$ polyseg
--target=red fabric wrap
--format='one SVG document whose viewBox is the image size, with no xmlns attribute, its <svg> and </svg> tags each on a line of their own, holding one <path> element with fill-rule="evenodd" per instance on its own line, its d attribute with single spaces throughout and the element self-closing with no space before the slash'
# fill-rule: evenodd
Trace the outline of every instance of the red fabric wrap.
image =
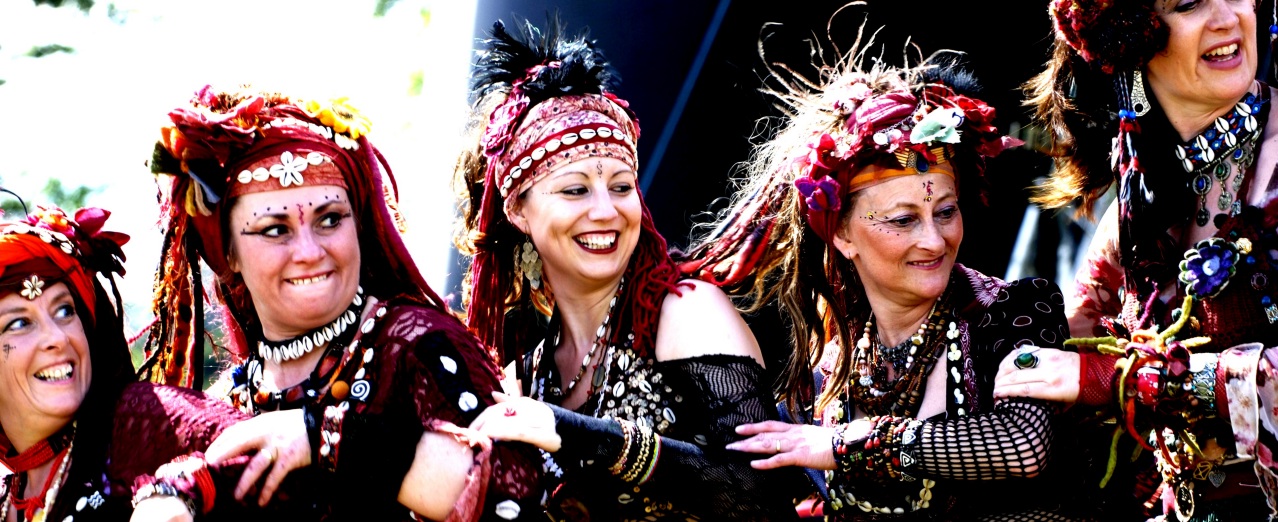
<svg viewBox="0 0 1278 522">
<path fill-rule="evenodd" d="M 1115 365 L 1119 357 L 1084 351 L 1079 353 L 1080 359 L 1080 381 L 1078 402 L 1085 405 L 1095 407 L 1101 407 L 1111 404 L 1115 397 L 1114 393 Z"/>
<path fill-rule="evenodd" d="M 43 289 L 47 290 L 54 282 L 62 281 L 67 283 L 71 291 L 79 297 L 90 318 L 94 318 L 96 297 L 94 292 L 92 276 L 86 272 L 79 261 L 59 248 L 44 241 L 39 236 L 23 233 L 0 233 L 0 296 L 22 291 L 24 283 L 32 275 L 38 276 L 44 283 Z"/>
</svg>

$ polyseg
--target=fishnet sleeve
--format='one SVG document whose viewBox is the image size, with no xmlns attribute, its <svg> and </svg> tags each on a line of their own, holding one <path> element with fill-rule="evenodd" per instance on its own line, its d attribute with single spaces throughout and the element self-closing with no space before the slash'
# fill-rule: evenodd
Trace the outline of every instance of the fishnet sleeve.
<svg viewBox="0 0 1278 522">
<path fill-rule="evenodd" d="M 921 474 L 944 479 L 969 481 L 1035 477 L 1044 470 L 1052 445 L 1051 409 L 1042 401 L 1023 399 L 1012 399 L 998 403 L 991 412 L 975 416 L 926 421 L 918 426 L 914 444 L 902 445 L 900 451 L 914 456 L 914 464 L 910 468 Z"/>
<path fill-rule="evenodd" d="M 670 405 L 679 419 L 670 435 L 661 437 L 659 456 L 650 478 L 645 486 L 646 490 L 682 509 L 710 520 L 798 520 L 790 494 L 795 486 L 807 483 L 798 468 L 764 471 L 751 468 L 749 454 L 725 450 L 724 445 L 742 438 L 735 433 L 736 425 L 777 419 L 773 396 L 761 382 L 765 371 L 752 358 L 741 356 L 712 355 L 656 363 L 660 372 L 683 399 Z M 605 469 L 617 459 L 623 444 L 623 433 L 617 421 L 589 417 L 553 406 L 565 453 L 571 450 L 572 462 L 592 462 Z"/>
</svg>

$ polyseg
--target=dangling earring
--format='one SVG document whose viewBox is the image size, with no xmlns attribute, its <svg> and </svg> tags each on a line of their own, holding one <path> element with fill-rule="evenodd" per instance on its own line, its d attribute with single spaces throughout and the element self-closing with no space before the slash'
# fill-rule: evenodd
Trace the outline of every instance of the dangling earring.
<svg viewBox="0 0 1278 522">
<path fill-rule="evenodd" d="M 1137 117 L 1143 116 L 1150 110 L 1151 106 L 1146 94 L 1142 71 L 1138 68 L 1133 74 L 1133 82 L 1131 94 L 1131 107 Z"/>
<path fill-rule="evenodd" d="M 540 288 L 541 284 L 542 262 L 533 244 L 530 239 L 526 239 L 521 248 L 516 253 L 516 261 L 517 269 L 528 281 L 531 288 L 535 290 Z"/>
</svg>

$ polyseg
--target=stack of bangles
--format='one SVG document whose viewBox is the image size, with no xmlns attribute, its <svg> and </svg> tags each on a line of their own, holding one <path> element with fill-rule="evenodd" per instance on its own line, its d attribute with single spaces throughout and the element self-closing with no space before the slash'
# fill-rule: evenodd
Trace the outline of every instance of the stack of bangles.
<svg viewBox="0 0 1278 522">
<path fill-rule="evenodd" d="M 639 426 L 627 420 L 617 419 L 623 435 L 623 443 L 617 459 L 608 470 L 626 483 L 642 484 L 650 478 L 660 455 L 660 436 L 647 427 Z"/>
<path fill-rule="evenodd" d="M 216 488 L 206 462 L 201 455 L 188 455 L 179 457 L 159 468 L 154 476 L 139 477 L 135 485 L 135 492 L 132 502 L 134 507 L 148 498 L 160 496 L 174 497 L 182 501 L 193 516 L 204 515 L 213 509 L 216 496 Z"/>
<path fill-rule="evenodd" d="M 1151 427 L 1160 432 L 1166 428 L 1177 430 L 1189 430 L 1199 421 L 1218 417 L 1217 399 L 1224 391 L 1219 389 L 1224 381 L 1218 374 L 1217 354 L 1204 353 L 1194 355 L 1176 364 L 1161 363 L 1145 364 L 1129 369 L 1120 383 L 1124 392 L 1120 402 L 1124 420 L 1132 434 L 1144 442 L 1137 434 L 1145 432 L 1137 426 Z"/>
</svg>

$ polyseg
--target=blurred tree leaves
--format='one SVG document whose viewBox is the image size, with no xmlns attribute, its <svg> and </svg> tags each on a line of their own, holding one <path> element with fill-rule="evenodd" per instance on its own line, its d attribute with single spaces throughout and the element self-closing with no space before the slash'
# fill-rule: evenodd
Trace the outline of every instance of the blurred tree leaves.
<svg viewBox="0 0 1278 522">
<path fill-rule="evenodd" d="M 74 48 L 59 44 L 50 44 L 44 45 L 33 46 L 26 54 L 28 57 L 39 58 L 60 52 L 70 53 L 74 53 Z"/>
<path fill-rule="evenodd" d="M 90 11 L 94 4 L 94 0 L 76 0 L 69 2 L 66 0 L 33 0 L 35 5 L 46 5 L 57 8 L 65 5 L 78 7 L 82 11 L 86 13 Z"/>
<path fill-rule="evenodd" d="M 24 198 L 28 209 L 33 209 L 35 205 L 55 205 L 64 209 L 70 213 L 85 206 L 87 197 L 97 190 L 82 186 L 69 190 L 59 179 L 48 179 L 40 197 L 34 198 Z M 0 194 L 5 197 L 0 203 L 0 208 L 6 218 L 19 218 L 25 215 L 23 203 L 11 195 Z"/>
</svg>

